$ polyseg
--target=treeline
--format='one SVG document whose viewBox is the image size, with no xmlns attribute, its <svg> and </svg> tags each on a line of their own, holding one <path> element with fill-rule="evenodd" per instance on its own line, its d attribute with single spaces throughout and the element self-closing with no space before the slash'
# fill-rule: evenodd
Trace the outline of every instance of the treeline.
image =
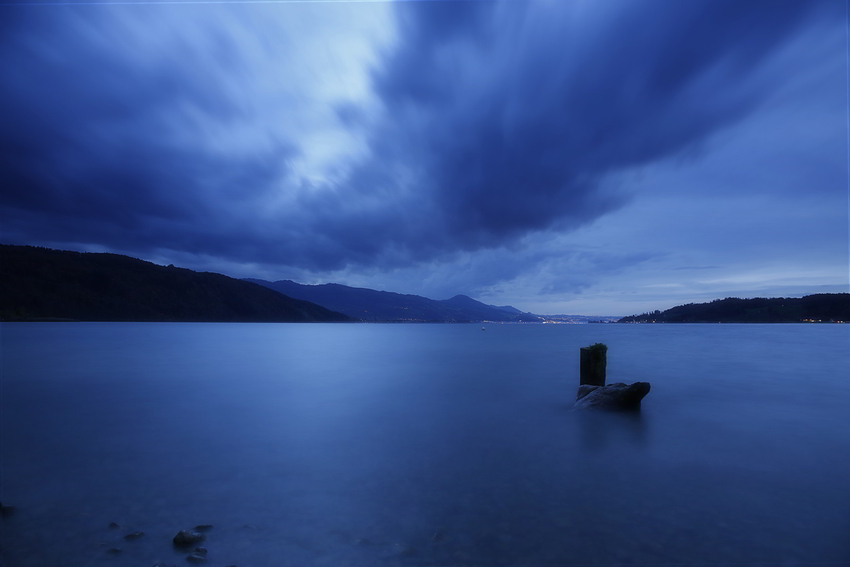
<svg viewBox="0 0 850 567">
<path fill-rule="evenodd" d="M 121 255 L 101 253 L 81 253 L 26 246 L 0 245 L 0 319 L 7 321 L 25 320 L 137 321 L 276 322 L 331 321 L 349 321 L 349 317 L 308 302 L 291 298 L 262 286 L 213 273 L 202 273 L 172 266 L 167 267 Z"/>
<path fill-rule="evenodd" d="M 702 323 L 726 322 L 745 323 L 772 323 L 850 321 L 850 293 L 817 294 L 796 298 L 754 298 L 750 299 L 730 298 L 721 299 L 706 303 L 681 305 L 664 311 L 656 311 L 625 317 L 617 321 L 624 323 Z"/>
</svg>

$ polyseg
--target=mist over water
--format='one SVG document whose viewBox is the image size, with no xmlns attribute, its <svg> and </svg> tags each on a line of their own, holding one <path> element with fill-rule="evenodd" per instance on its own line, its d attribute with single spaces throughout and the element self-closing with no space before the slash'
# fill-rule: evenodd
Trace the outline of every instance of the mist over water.
<svg viewBox="0 0 850 567">
<path fill-rule="evenodd" d="M 0 387 L 0 498 L 19 510 L 2 521 L 2 558 L 8 566 L 185 564 L 186 553 L 171 548 L 171 538 L 180 530 L 208 523 L 209 565 L 387 565 L 517 565 L 850 562 L 850 412 L 850 325 L 486 325 L 482 325 L 3 323 Z M 608 382 L 651 381 L 652 387 L 639 416 L 570 412 L 578 384 L 579 348 L 597 342 L 608 343 Z M 143 530 L 140 540 L 124 541 L 123 534 Z"/>
</svg>

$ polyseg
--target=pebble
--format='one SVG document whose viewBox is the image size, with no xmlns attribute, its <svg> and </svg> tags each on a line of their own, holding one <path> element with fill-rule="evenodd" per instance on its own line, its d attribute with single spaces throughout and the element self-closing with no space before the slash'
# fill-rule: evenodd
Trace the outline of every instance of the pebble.
<svg viewBox="0 0 850 567">
<path fill-rule="evenodd" d="M 179 546 L 188 546 L 193 545 L 202 541 L 207 538 L 203 534 L 186 530 L 181 530 L 178 534 L 174 536 L 173 541 L 174 545 Z"/>
</svg>

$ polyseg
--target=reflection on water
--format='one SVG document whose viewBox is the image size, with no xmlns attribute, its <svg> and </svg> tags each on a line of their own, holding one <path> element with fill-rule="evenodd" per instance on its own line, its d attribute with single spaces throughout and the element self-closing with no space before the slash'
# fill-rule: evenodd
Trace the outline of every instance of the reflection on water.
<svg viewBox="0 0 850 567">
<path fill-rule="evenodd" d="M 213 523 L 206 542 L 210 565 L 526 565 L 708 563 L 799 563 L 850 561 L 846 534 L 850 532 L 850 441 L 846 413 L 850 396 L 848 327 L 783 325 L 579 326 L 492 325 L 486 334 L 470 325 L 3 324 L 0 414 L 2 501 L 19 507 L 18 513 L 2 521 L 2 554 L 8 566 L 183 564 L 187 555 L 169 544 L 177 530 Z M 597 342 L 609 344 L 609 381 L 650 381 L 653 387 L 639 414 L 571 412 L 578 381 L 578 348 Z M 146 535 L 132 541 L 122 537 L 138 530 Z"/>
<path fill-rule="evenodd" d="M 583 411 L 576 414 L 577 430 L 579 434 L 581 448 L 586 452 L 593 452 L 611 449 L 619 449 L 627 446 L 646 449 L 648 441 L 648 430 L 650 417 L 642 412 L 595 412 Z"/>
</svg>

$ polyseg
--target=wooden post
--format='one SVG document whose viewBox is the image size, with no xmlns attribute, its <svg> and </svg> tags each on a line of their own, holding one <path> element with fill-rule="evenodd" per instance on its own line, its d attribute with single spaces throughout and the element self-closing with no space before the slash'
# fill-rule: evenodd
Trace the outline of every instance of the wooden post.
<svg viewBox="0 0 850 567">
<path fill-rule="evenodd" d="M 588 347 L 582 347 L 580 350 L 580 385 L 605 386 L 606 376 L 607 354 L 607 346 L 601 342 Z"/>
</svg>

